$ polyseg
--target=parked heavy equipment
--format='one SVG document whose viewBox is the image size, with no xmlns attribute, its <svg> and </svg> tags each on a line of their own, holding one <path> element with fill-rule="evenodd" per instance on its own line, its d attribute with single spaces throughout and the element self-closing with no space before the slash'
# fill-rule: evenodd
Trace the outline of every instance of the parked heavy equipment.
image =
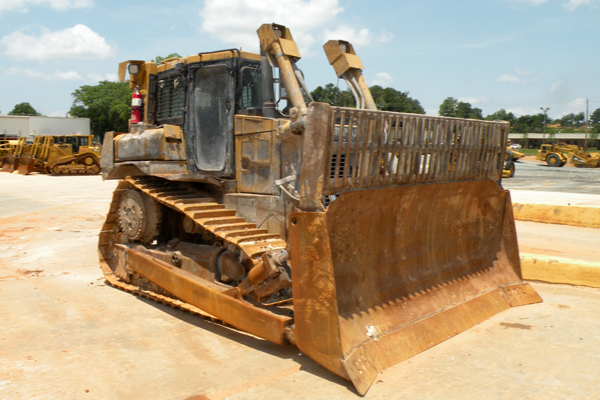
<svg viewBox="0 0 600 400">
<path fill-rule="evenodd" d="M 212 318 L 275 343 L 291 343 L 329 370 L 352 381 L 360 395 L 367 391 L 378 372 L 431 347 L 508 308 L 541 301 L 531 286 L 522 282 L 510 194 L 500 187 L 509 123 L 377 111 L 362 76 L 362 63 L 347 42 L 328 43 L 327 54 L 338 75 L 350 83 L 359 109 L 337 107 L 311 101 L 302 74 L 295 64 L 301 56 L 289 30 L 280 24 L 264 24 L 258 30 L 262 55 L 231 49 L 175 59 L 160 65 L 133 59 L 118 65 L 121 82 L 128 72 L 133 95 L 131 133 L 106 132 L 101 162 L 103 179 L 120 179 L 99 237 L 100 264 L 107 281 L 115 287 Z M 280 69 L 280 99 L 276 100 L 272 65 Z"/>
<path fill-rule="evenodd" d="M 580 150 L 579 146 L 562 143 L 557 143 L 555 144 L 542 144 L 536 155 L 536 160 L 546 162 L 549 167 L 563 167 L 568 161 L 568 153 L 571 152 Z"/>
<path fill-rule="evenodd" d="M 18 169 L 19 165 L 19 160 L 23 152 L 26 147 L 26 137 L 21 137 L 16 140 L 11 140 L 4 144 L 3 153 L 5 153 L 2 159 L 2 167 L 0 170 L 0 172 L 4 172 L 11 173 Z"/>
<path fill-rule="evenodd" d="M 575 167 L 582 168 L 600 168 L 600 154 L 597 153 L 593 155 L 584 151 L 581 149 L 573 151 L 569 154 L 569 160 Z"/>
<path fill-rule="evenodd" d="M 85 135 L 61 135 L 59 136 L 36 136 L 30 145 L 25 145 L 25 138 L 21 138 L 22 145 L 16 146 L 12 157 L 4 158 L 3 172 L 6 164 L 6 172 L 16 171 L 20 174 L 28 174 L 35 171 L 55 175 L 88 174 L 100 174 L 100 147 L 93 143 L 93 136 Z"/>
<path fill-rule="evenodd" d="M 66 135 L 62 136 L 52 136 L 53 142 L 49 147 L 47 157 L 44 161 L 43 169 L 53 175 L 95 175 L 100 173 L 100 146 L 93 143 L 93 136 L 89 135 Z"/>
<path fill-rule="evenodd" d="M 515 151 L 513 150 L 509 147 L 507 147 L 505 151 L 505 157 L 503 169 L 502 174 L 502 178 L 510 178 L 514 177 L 516 169 L 514 161 L 515 160 L 514 155 Z M 522 154 L 524 153 L 519 153 Z"/>
<path fill-rule="evenodd" d="M 525 156 L 525 154 L 509 146 L 508 148 L 507 146 L 507 150 L 512 152 L 512 161 L 516 161 Z M 507 152 L 506 154 L 508 154 Z"/>
</svg>

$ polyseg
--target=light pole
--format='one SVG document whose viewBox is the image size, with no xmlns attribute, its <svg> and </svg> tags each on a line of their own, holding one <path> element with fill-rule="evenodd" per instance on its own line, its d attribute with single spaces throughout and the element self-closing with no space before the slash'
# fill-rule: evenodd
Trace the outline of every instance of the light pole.
<svg viewBox="0 0 600 400">
<path fill-rule="evenodd" d="M 540 108 L 544 113 L 543 131 L 543 143 L 541 144 L 545 144 L 545 131 L 547 115 L 547 111 L 551 108 L 548 107 L 544 108 L 545 107 L 540 107 Z"/>
</svg>

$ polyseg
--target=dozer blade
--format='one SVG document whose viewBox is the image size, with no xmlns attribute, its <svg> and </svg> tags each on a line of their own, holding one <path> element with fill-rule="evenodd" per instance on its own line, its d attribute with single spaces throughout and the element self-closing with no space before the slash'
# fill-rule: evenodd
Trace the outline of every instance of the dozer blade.
<svg viewBox="0 0 600 400">
<path fill-rule="evenodd" d="M 522 282 L 514 221 L 509 193 L 503 190 L 491 179 L 469 181 L 413 185 L 344 192 L 323 212 L 297 212 L 292 215 L 290 236 L 293 278 L 295 337 L 300 350 L 330 370 L 353 381 L 359 393 L 364 394 L 380 371 L 417 354 L 467 329 L 508 308 L 542 301 L 533 288 Z"/>
<path fill-rule="evenodd" d="M 19 174 L 26 175 L 31 173 L 34 172 L 35 167 L 34 162 L 34 160 L 28 156 L 22 156 L 17 159 L 17 165 L 15 169 L 16 169 Z"/>
<path fill-rule="evenodd" d="M 17 169 L 18 167 L 18 158 L 17 158 L 13 155 L 8 155 L 3 158 L 2 163 L 2 167 L 0 170 L 0 172 L 4 172 L 11 173 Z"/>
</svg>

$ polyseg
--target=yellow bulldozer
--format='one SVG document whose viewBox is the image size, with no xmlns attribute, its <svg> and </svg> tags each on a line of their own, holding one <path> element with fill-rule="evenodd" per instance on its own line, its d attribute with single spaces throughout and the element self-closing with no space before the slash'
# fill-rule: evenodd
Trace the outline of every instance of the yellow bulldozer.
<svg viewBox="0 0 600 400">
<path fill-rule="evenodd" d="M 288 28 L 279 24 L 263 24 L 258 30 L 261 54 L 232 50 L 201 53 L 160 63 L 131 60 L 119 64 L 119 79 L 124 82 L 127 72 L 134 94 L 131 133 L 106 132 L 102 148 L 101 164 L 103 179 L 119 179 L 99 239 L 100 264 L 108 283 L 118 288 L 209 317 L 277 344 L 292 344 L 331 371 L 353 382 L 359 394 L 365 394 L 379 372 L 459 333 L 508 308 L 542 301 L 530 285 L 522 282 L 512 206 L 509 193 L 500 187 L 509 123 L 378 111 L 362 75 L 363 65 L 348 41 L 329 41 L 324 47 L 337 75 L 347 81 L 356 100 L 357 108 L 336 107 L 312 101 L 297 62 L 301 56 Z M 274 68 L 279 71 L 280 90 L 275 90 Z"/>
<path fill-rule="evenodd" d="M 88 174 L 100 174 L 100 147 L 93 142 L 93 136 L 87 135 L 61 135 L 57 136 L 35 136 L 31 143 L 27 144 L 26 138 L 20 138 L 17 144 L 12 147 L 2 159 L 2 172 L 11 172 L 15 171 L 20 174 L 28 174 L 35 171 L 55 175 Z"/>
</svg>

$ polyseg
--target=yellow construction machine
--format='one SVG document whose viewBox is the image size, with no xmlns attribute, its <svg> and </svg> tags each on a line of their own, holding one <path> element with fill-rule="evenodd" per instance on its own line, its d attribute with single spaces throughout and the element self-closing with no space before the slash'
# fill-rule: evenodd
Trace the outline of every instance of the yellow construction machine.
<svg viewBox="0 0 600 400">
<path fill-rule="evenodd" d="M 546 162 L 549 167 L 563 167 L 568 161 L 568 153 L 581 150 L 578 146 L 561 143 L 554 144 L 542 144 L 536 155 L 536 160 L 543 162 Z"/>
<path fill-rule="evenodd" d="M 18 169 L 19 165 L 20 158 L 24 151 L 26 151 L 28 147 L 26 143 L 26 137 L 20 137 L 15 140 L 8 140 L 3 143 L 2 152 L 3 157 L 2 160 L 2 167 L 0 170 L 0 172 L 6 172 L 11 173 Z"/>
<path fill-rule="evenodd" d="M 35 136 L 31 144 L 26 144 L 25 138 L 20 138 L 18 144 L 12 149 L 12 153 L 3 158 L 3 172 L 11 172 L 16 171 L 20 174 L 28 174 L 35 171 L 55 175 L 88 174 L 100 174 L 100 147 L 93 143 L 93 136 L 87 135 L 61 135 L 59 136 Z"/>
<path fill-rule="evenodd" d="M 600 168 L 600 154 L 596 153 L 597 154 L 591 154 L 584 151 L 581 149 L 576 151 L 572 151 L 569 155 L 569 160 L 575 167 L 582 168 Z"/>
<path fill-rule="evenodd" d="M 52 144 L 48 147 L 47 158 L 42 158 L 44 163 L 40 168 L 53 175 L 95 175 L 100 173 L 100 154 L 101 150 L 100 146 L 93 143 L 93 136 L 89 135 L 65 135 L 63 136 L 52 136 Z"/>
<path fill-rule="evenodd" d="M 502 178 L 510 178 L 514 177 L 516 169 L 514 161 L 518 159 L 519 157 L 515 158 L 515 153 L 519 153 L 507 147 L 505 151 L 505 157 L 503 169 L 502 174 Z M 523 154 L 522 152 L 518 154 Z"/>
<path fill-rule="evenodd" d="M 106 132 L 101 161 L 103 179 L 120 179 L 99 237 L 100 264 L 108 282 L 115 287 L 212 318 L 277 344 L 291 343 L 332 372 L 351 380 L 362 395 L 381 371 L 459 333 L 508 308 L 542 301 L 530 285 L 522 282 L 510 193 L 500 187 L 509 123 L 377 111 L 361 72 L 362 65 L 349 42 L 331 41 L 324 47 L 337 74 L 349 83 L 359 108 L 336 107 L 312 101 L 297 63 L 301 56 L 288 28 L 268 23 L 258 29 L 262 55 L 232 49 L 177 58 L 162 64 L 133 60 L 119 64 L 119 77 L 123 81 L 128 71 L 131 89 L 135 89 L 132 116 L 143 115 L 128 133 Z M 279 68 L 279 90 L 275 90 L 273 67 Z"/>
<path fill-rule="evenodd" d="M 509 147 L 506 148 L 507 150 L 512 152 L 512 160 L 515 161 L 516 161 L 525 156 L 525 154 L 509 146 Z"/>
</svg>

